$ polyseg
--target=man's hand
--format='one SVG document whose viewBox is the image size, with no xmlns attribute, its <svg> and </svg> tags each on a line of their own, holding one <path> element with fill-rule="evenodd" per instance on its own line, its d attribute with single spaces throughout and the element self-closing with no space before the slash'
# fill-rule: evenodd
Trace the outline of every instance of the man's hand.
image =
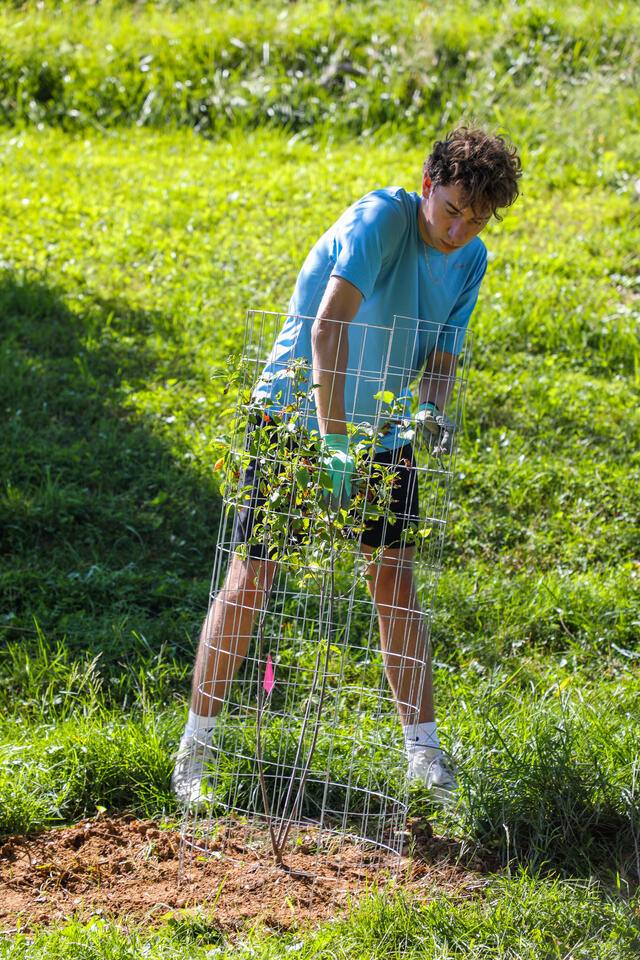
<svg viewBox="0 0 640 960">
<path fill-rule="evenodd" d="M 436 458 L 444 455 L 449 456 L 452 450 L 453 439 L 456 432 L 456 425 L 447 415 L 439 412 L 435 404 L 428 402 L 420 404 L 416 417 L 417 429 L 428 446 L 430 451 Z"/>
<path fill-rule="evenodd" d="M 323 467 L 330 476 L 332 488 L 330 496 L 331 506 L 335 509 L 348 509 L 351 497 L 352 487 L 352 476 L 355 469 L 355 459 L 349 452 L 348 436 L 339 434 L 327 434 L 323 441 Z M 329 497 L 328 490 L 325 495 Z"/>
</svg>

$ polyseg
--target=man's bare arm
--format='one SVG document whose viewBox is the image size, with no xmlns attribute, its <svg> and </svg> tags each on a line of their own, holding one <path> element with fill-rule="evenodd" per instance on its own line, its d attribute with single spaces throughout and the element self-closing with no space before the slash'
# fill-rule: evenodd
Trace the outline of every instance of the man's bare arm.
<svg viewBox="0 0 640 960">
<path fill-rule="evenodd" d="M 312 329 L 313 383 L 317 385 L 315 392 L 317 416 L 321 435 L 332 434 L 346 434 L 346 416 L 344 395 L 346 370 L 348 358 L 348 326 L 355 317 L 363 299 L 361 292 L 346 279 L 331 276 L 319 307 Z"/>
<path fill-rule="evenodd" d="M 451 394 L 455 380 L 458 362 L 458 357 L 454 354 L 433 350 L 427 359 L 424 371 L 419 386 L 419 403 L 430 402 L 435 404 L 439 411 L 443 412 Z"/>
</svg>

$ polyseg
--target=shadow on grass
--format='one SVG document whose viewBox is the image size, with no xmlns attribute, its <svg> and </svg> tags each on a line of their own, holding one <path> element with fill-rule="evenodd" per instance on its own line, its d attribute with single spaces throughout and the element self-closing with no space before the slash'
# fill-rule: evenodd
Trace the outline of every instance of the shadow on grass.
<svg viewBox="0 0 640 960">
<path fill-rule="evenodd" d="M 102 652 L 104 666 L 122 659 L 123 643 L 135 646 L 134 633 L 145 636 L 150 649 L 165 644 L 192 657 L 187 637 L 194 632 L 205 608 L 220 507 L 219 496 L 205 466 L 179 459 L 126 402 L 128 391 L 158 380 L 171 363 L 171 335 L 177 335 L 164 318 L 87 296 L 77 311 L 65 302 L 65 293 L 46 284 L 40 276 L 18 276 L 7 269 L 0 274 L 0 328 L 2 332 L 0 391 L 3 421 L 0 467 L 1 592 L 0 639 L 27 637 L 33 632 L 35 617 L 45 635 L 57 641 L 64 636 L 70 651 Z M 151 334 L 166 348 L 162 355 L 146 340 Z"/>
</svg>

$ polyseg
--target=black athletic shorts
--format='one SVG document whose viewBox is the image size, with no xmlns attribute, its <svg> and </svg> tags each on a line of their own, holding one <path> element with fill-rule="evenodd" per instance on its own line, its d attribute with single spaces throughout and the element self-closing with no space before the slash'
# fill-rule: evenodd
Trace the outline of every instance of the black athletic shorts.
<svg viewBox="0 0 640 960">
<path fill-rule="evenodd" d="M 372 462 L 394 467 L 395 478 L 391 495 L 391 508 L 395 518 L 392 524 L 386 516 L 365 522 L 360 543 L 373 549 L 383 546 L 399 548 L 405 544 L 405 531 L 419 524 L 419 502 L 417 472 L 411 444 L 406 445 L 393 451 L 384 451 L 374 455 Z M 247 467 L 239 486 L 249 488 L 246 505 L 235 512 L 232 531 L 232 549 L 249 542 L 256 519 L 266 498 L 265 492 L 260 490 L 260 473 L 255 458 Z M 248 546 L 249 556 L 258 559 L 266 559 L 265 544 L 253 543 Z"/>
</svg>

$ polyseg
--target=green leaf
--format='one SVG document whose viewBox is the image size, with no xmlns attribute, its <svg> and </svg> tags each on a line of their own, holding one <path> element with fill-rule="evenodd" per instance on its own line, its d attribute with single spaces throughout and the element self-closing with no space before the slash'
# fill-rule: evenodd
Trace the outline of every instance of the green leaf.
<svg viewBox="0 0 640 960">
<path fill-rule="evenodd" d="M 395 397 L 394 393 L 388 390 L 380 391 L 374 395 L 374 399 L 382 399 L 383 403 L 389 404 L 393 403 Z"/>
<path fill-rule="evenodd" d="M 306 490 L 309 485 L 310 481 L 310 474 L 308 468 L 305 466 L 301 466 L 296 472 L 296 482 L 301 489 Z"/>
</svg>

